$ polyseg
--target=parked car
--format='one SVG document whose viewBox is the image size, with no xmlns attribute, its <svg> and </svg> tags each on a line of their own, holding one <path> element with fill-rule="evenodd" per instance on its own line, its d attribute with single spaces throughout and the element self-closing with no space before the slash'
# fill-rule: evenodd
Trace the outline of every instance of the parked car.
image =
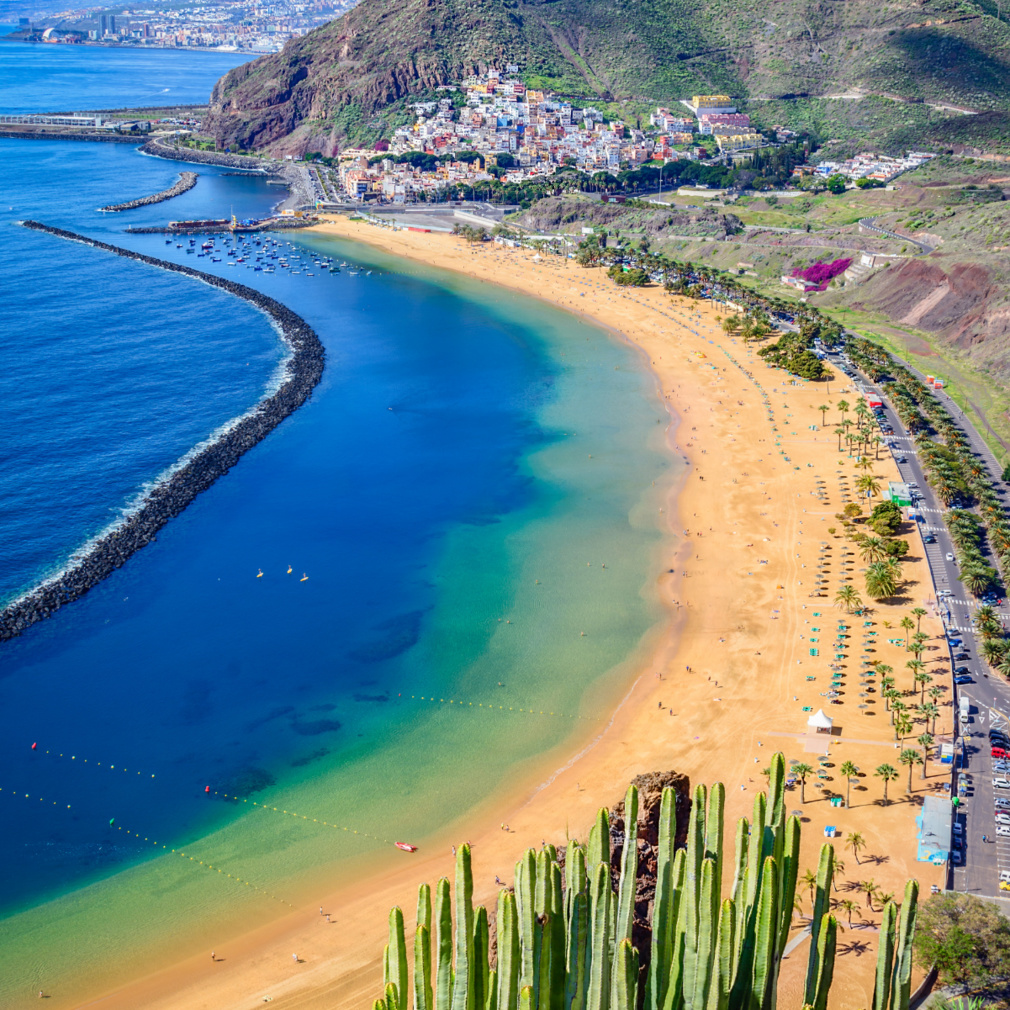
<svg viewBox="0 0 1010 1010">
<path fill-rule="evenodd" d="M 955 674 L 959 676 L 963 676 L 970 675 L 971 671 L 966 666 L 960 666 L 955 669 Z"/>
<path fill-rule="evenodd" d="M 974 682 L 969 675 L 959 675 L 954 678 L 954 683 L 958 685 L 970 684 Z"/>
<path fill-rule="evenodd" d="M 1000 808 L 1006 809 L 1010 808 L 1010 798 L 1000 797 L 995 797 L 995 805 Z M 1010 871 L 1005 871 L 1009 873 Z"/>
<path fill-rule="evenodd" d="M 997 825 L 995 831 L 996 835 L 1001 836 L 1010 836 L 1010 825 Z"/>
<path fill-rule="evenodd" d="M 999 810 L 994 813 L 995 822 L 999 824 L 1010 824 L 1010 814 Z"/>
<path fill-rule="evenodd" d="M 970 655 L 967 652 L 963 651 L 955 655 L 955 661 L 966 661 L 971 659 Z"/>
<path fill-rule="evenodd" d="M 1006 758 L 1008 754 L 1007 750 L 1002 747 L 991 747 L 991 756 L 994 758 Z"/>
<path fill-rule="evenodd" d="M 1005 789 L 1010 789 L 1010 779 L 1002 776 L 997 776 L 992 778 L 992 784 L 994 788 Z"/>
</svg>

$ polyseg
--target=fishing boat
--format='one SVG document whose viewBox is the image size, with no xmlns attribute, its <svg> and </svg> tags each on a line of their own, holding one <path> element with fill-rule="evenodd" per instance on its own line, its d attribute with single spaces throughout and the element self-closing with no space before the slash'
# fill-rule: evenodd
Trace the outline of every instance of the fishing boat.
<svg viewBox="0 0 1010 1010">
<path fill-rule="evenodd" d="M 396 841 L 395 844 L 396 847 L 404 851 L 414 853 L 412 852 L 416 852 L 418 847 L 416 845 L 412 845 L 408 843 Z"/>
</svg>

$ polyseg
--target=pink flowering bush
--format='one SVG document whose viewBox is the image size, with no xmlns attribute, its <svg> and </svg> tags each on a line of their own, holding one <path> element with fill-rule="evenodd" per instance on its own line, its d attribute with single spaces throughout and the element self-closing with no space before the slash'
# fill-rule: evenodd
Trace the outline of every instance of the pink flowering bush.
<svg viewBox="0 0 1010 1010">
<path fill-rule="evenodd" d="M 829 282 L 849 268 L 852 262 L 851 258 L 842 258 L 829 263 L 816 263 L 807 268 L 794 270 L 792 276 L 802 279 L 809 285 L 816 285 L 812 290 L 822 291 L 826 289 Z"/>
</svg>

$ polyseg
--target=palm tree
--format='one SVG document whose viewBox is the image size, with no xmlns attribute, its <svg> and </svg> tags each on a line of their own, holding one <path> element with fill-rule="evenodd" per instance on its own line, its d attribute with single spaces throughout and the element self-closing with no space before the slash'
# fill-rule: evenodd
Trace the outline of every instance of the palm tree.
<svg viewBox="0 0 1010 1010">
<path fill-rule="evenodd" d="M 902 750 L 899 756 L 899 763 L 908 767 L 909 772 L 908 787 L 908 792 L 911 793 L 912 789 L 912 768 L 919 760 L 919 752 L 911 748 L 907 748 Z"/>
<path fill-rule="evenodd" d="M 871 564 L 867 569 L 865 575 L 865 586 L 867 594 L 873 599 L 887 599 L 893 597 L 898 592 L 898 581 L 893 563 L 882 561 Z"/>
<path fill-rule="evenodd" d="M 889 782 L 897 778 L 899 774 L 897 770 L 890 764 L 885 763 L 878 766 L 874 773 L 875 776 L 881 778 L 884 784 L 884 806 L 888 805 L 887 788 Z"/>
<path fill-rule="evenodd" d="M 995 608 L 987 604 L 978 608 L 975 615 L 974 622 L 977 630 L 986 638 L 992 637 L 999 632 L 1000 627 Z"/>
<path fill-rule="evenodd" d="M 884 906 L 886 906 L 888 902 L 892 901 L 894 897 L 894 892 L 883 892 L 877 889 L 876 894 L 877 900 Z"/>
<path fill-rule="evenodd" d="M 856 483 L 856 487 L 867 495 L 867 497 L 872 497 L 880 492 L 880 482 L 875 476 L 868 474 L 864 474 L 857 478 Z"/>
<path fill-rule="evenodd" d="M 830 409 L 830 405 L 822 404 L 816 408 L 822 415 L 822 427 L 826 425 L 826 412 Z"/>
<path fill-rule="evenodd" d="M 1007 649 L 1007 644 L 1005 640 L 997 638 L 990 638 L 988 639 L 983 639 L 980 650 L 984 659 L 992 667 L 997 667 Z"/>
<path fill-rule="evenodd" d="M 1010 652 L 1005 653 L 996 670 L 1003 676 L 1008 679 L 1010 679 Z"/>
<path fill-rule="evenodd" d="M 866 895 L 867 905 L 872 912 L 873 910 L 872 900 L 878 889 L 878 887 L 872 879 L 860 883 L 859 888 Z"/>
<path fill-rule="evenodd" d="M 864 848 L 866 844 L 865 839 L 859 832 L 852 832 L 847 835 L 845 842 L 844 847 L 851 850 L 856 861 L 859 866 L 859 851 Z"/>
<path fill-rule="evenodd" d="M 854 465 L 857 468 L 861 469 L 865 472 L 873 468 L 873 461 L 869 460 L 869 458 L 864 455 L 859 458 Z"/>
<path fill-rule="evenodd" d="M 906 648 L 908 647 L 909 633 L 914 626 L 912 620 L 907 616 L 900 621 L 900 627 L 906 631 Z"/>
<path fill-rule="evenodd" d="M 879 460 L 879 452 L 880 446 L 884 444 L 884 439 L 880 435 L 876 435 L 872 440 L 874 445 L 875 453 L 874 460 Z"/>
<path fill-rule="evenodd" d="M 801 804 L 805 804 L 805 784 L 807 776 L 811 775 L 814 771 L 813 767 L 805 763 L 797 763 L 792 770 L 794 775 L 799 779 L 801 788 Z"/>
<path fill-rule="evenodd" d="M 838 891 L 838 881 L 845 870 L 845 861 L 835 858 L 833 862 L 834 866 L 832 877 L 832 887 L 834 891 Z"/>
<path fill-rule="evenodd" d="M 862 605 L 861 599 L 855 588 L 849 584 L 844 584 L 836 593 L 834 601 L 836 606 L 844 607 L 847 613 L 851 613 Z"/>
<path fill-rule="evenodd" d="M 929 688 L 928 693 L 933 703 L 937 703 L 939 698 L 943 695 L 944 692 L 942 688 L 937 685 L 935 685 Z"/>
<path fill-rule="evenodd" d="M 918 676 L 924 669 L 924 665 L 922 661 L 918 659 L 914 659 L 906 662 L 905 667 L 910 670 L 913 676 L 914 683 L 918 683 Z"/>
<path fill-rule="evenodd" d="M 921 685 L 920 705 L 925 706 L 925 691 L 926 685 L 932 682 L 933 678 L 930 674 L 924 671 L 922 671 L 915 674 L 914 677 L 915 682 Z"/>
<path fill-rule="evenodd" d="M 917 742 L 923 749 L 922 754 L 923 776 L 924 780 L 927 776 L 926 770 L 928 761 L 929 749 L 933 746 L 934 738 L 932 734 L 925 732 L 917 738 Z"/>
<path fill-rule="evenodd" d="M 994 572 L 988 565 L 972 564 L 963 567 L 960 576 L 961 582 L 971 593 L 977 597 L 984 593 L 992 581 Z"/>
<path fill-rule="evenodd" d="M 841 424 L 845 424 L 845 413 L 849 411 L 850 407 L 847 401 L 843 400 L 839 400 L 837 406 L 842 416 Z"/>
<path fill-rule="evenodd" d="M 814 895 L 817 884 L 817 877 L 815 873 L 808 869 L 802 876 L 800 880 L 800 884 L 809 887 L 811 908 L 814 902 Z"/>
<path fill-rule="evenodd" d="M 853 914 L 859 910 L 858 904 L 851 899 L 843 899 L 837 902 L 836 907 L 846 912 L 848 925 L 851 928 Z"/>
<path fill-rule="evenodd" d="M 916 617 L 916 632 L 920 632 L 921 618 L 927 615 L 927 611 L 921 607 L 916 607 L 911 612 L 914 617 Z"/>
<path fill-rule="evenodd" d="M 850 807 L 850 799 L 851 779 L 857 776 L 859 771 L 858 767 L 850 760 L 843 762 L 840 768 L 840 774 L 846 778 L 846 808 Z"/>
<path fill-rule="evenodd" d="M 884 538 L 873 536 L 874 537 L 867 536 L 862 538 L 859 545 L 862 560 L 871 563 L 875 563 L 885 560 L 889 555 L 887 546 L 887 542 Z"/>
<path fill-rule="evenodd" d="M 932 723 L 930 732 L 935 734 L 935 722 L 939 715 L 939 708 L 935 703 L 931 702 L 921 706 L 921 712 L 924 720 Z M 929 692 L 932 692 L 932 687 Z"/>
<path fill-rule="evenodd" d="M 842 438 L 846 433 L 844 427 L 835 427 L 834 432 L 838 438 L 838 451 L 841 452 L 842 448 Z"/>
<path fill-rule="evenodd" d="M 911 732 L 913 728 L 912 722 L 905 715 L 899 715 L 895 722 L 895 739 L 899 740 Z"/>
</svg>

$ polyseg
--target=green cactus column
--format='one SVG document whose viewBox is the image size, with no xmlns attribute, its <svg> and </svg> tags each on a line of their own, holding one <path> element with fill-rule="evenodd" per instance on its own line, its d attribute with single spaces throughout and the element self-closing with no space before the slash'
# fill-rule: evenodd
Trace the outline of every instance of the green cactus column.
<svg viewBox="0 0 1010 1010">
<path fill-rule="evenodd" d="M 430 938 L 428 928 L 423 925 L 419 925 L 416 930 L 414 944 L 414 973 L 413 978 L 414 990 L 414 1010 L 434 1010 L 431 971 L 431 953 Z"/>
<path fill-rule="evenodd" d="M 614 993 L 611 1010 L 636 1010 L 637 1002 L 639 967 L 639 955 L 629 939 L 624 939 L 617 947 L 615 960 Z"/>
<path fill-rule="evenodd" d="M 515 895 L 503 890 L 499 892 L 497 920 L 498 974 L 498 990 L 497 1003 L 499 1010 L 516 1010 L 519 996 L 519 977 L 521 960 L 517 910 Z"/>
<path fill-rule="evenodd" d="M 593 870 L 591 894 L 590 969 L 590 981 L 587 999 L 587 1010 L 609 1010 L 611 957 L 610 952 L 611 892 L 609 868 L 606 863 L 597 862 Z"/>
<path fill-rule="evenodd" d="M 815 1001 L 817 981 L 822 969 L 820 958 L 818 940 L 819 932 L 824 915 L 829 910 L 832 878 L 833 874 L 833 847 L 825 843 L 821 849 L 811 921 L 811 938 L 805 989 L 804 1002 L 810 1004 Z"/>
<path fill-rule="evenodd" d="M 676 793 L 668 787 L 662 791 L 658 828 L 657 859 L 657 874 L 653 913 L 650 967 L 645 998 L 645 1010 L 662 1010 L 668 984 L 672 954 L 675 912 L 674 882 L 673 878 L 674 844 L 676 833 Z"/>
<path fill-rule="evenodd" d="M 895 962 L 891 990 L 891 1010 L 908 1010 L 909 1005 L 913 952 L 913 942 L 917 912 L 918 884 L 915 879 L 907 881 L 899 919 L 897 940 L 895 950 Z"/>
<path fill-rule="evenodd" d="M 897 917 L 897 909 L 894 901 L 888 901 L 884 907 L 879 932 L 875 981 L 872 1002 L 872 1010 L 888 1010 L 890 998 L 894 960 L 895 928 Z"/>
<path fill-rule="evenodd" d="M 453 980 L 451 1010 L 476 1010 L 474 1003 L 474 953 L 473 942 L 474 914 L 472 902 L 473 889 L 470 846 L 463 843 L 457 851 L 454 902 L 456 926 L 455 937 L 455 975 Z"/>
<path fill-rule="evenodd" d="M 398 906 L 394 906 L 389 913 L 388 975 L 387 982 L 392 983 L 396 988 L 398 999 L 405 1004 L 408 991 L 408 969 L 403 915 L 402 911 Z"/>
<path fill-rule="evenodd" d="M 450 1010 L 452 989 L 452 926 L 450 885 L 447 878 L 441 878 L 436 885 L 435 914 L 435 938 L 436 960 L 435 997 L 435 1010 Z"/>
</svg>

